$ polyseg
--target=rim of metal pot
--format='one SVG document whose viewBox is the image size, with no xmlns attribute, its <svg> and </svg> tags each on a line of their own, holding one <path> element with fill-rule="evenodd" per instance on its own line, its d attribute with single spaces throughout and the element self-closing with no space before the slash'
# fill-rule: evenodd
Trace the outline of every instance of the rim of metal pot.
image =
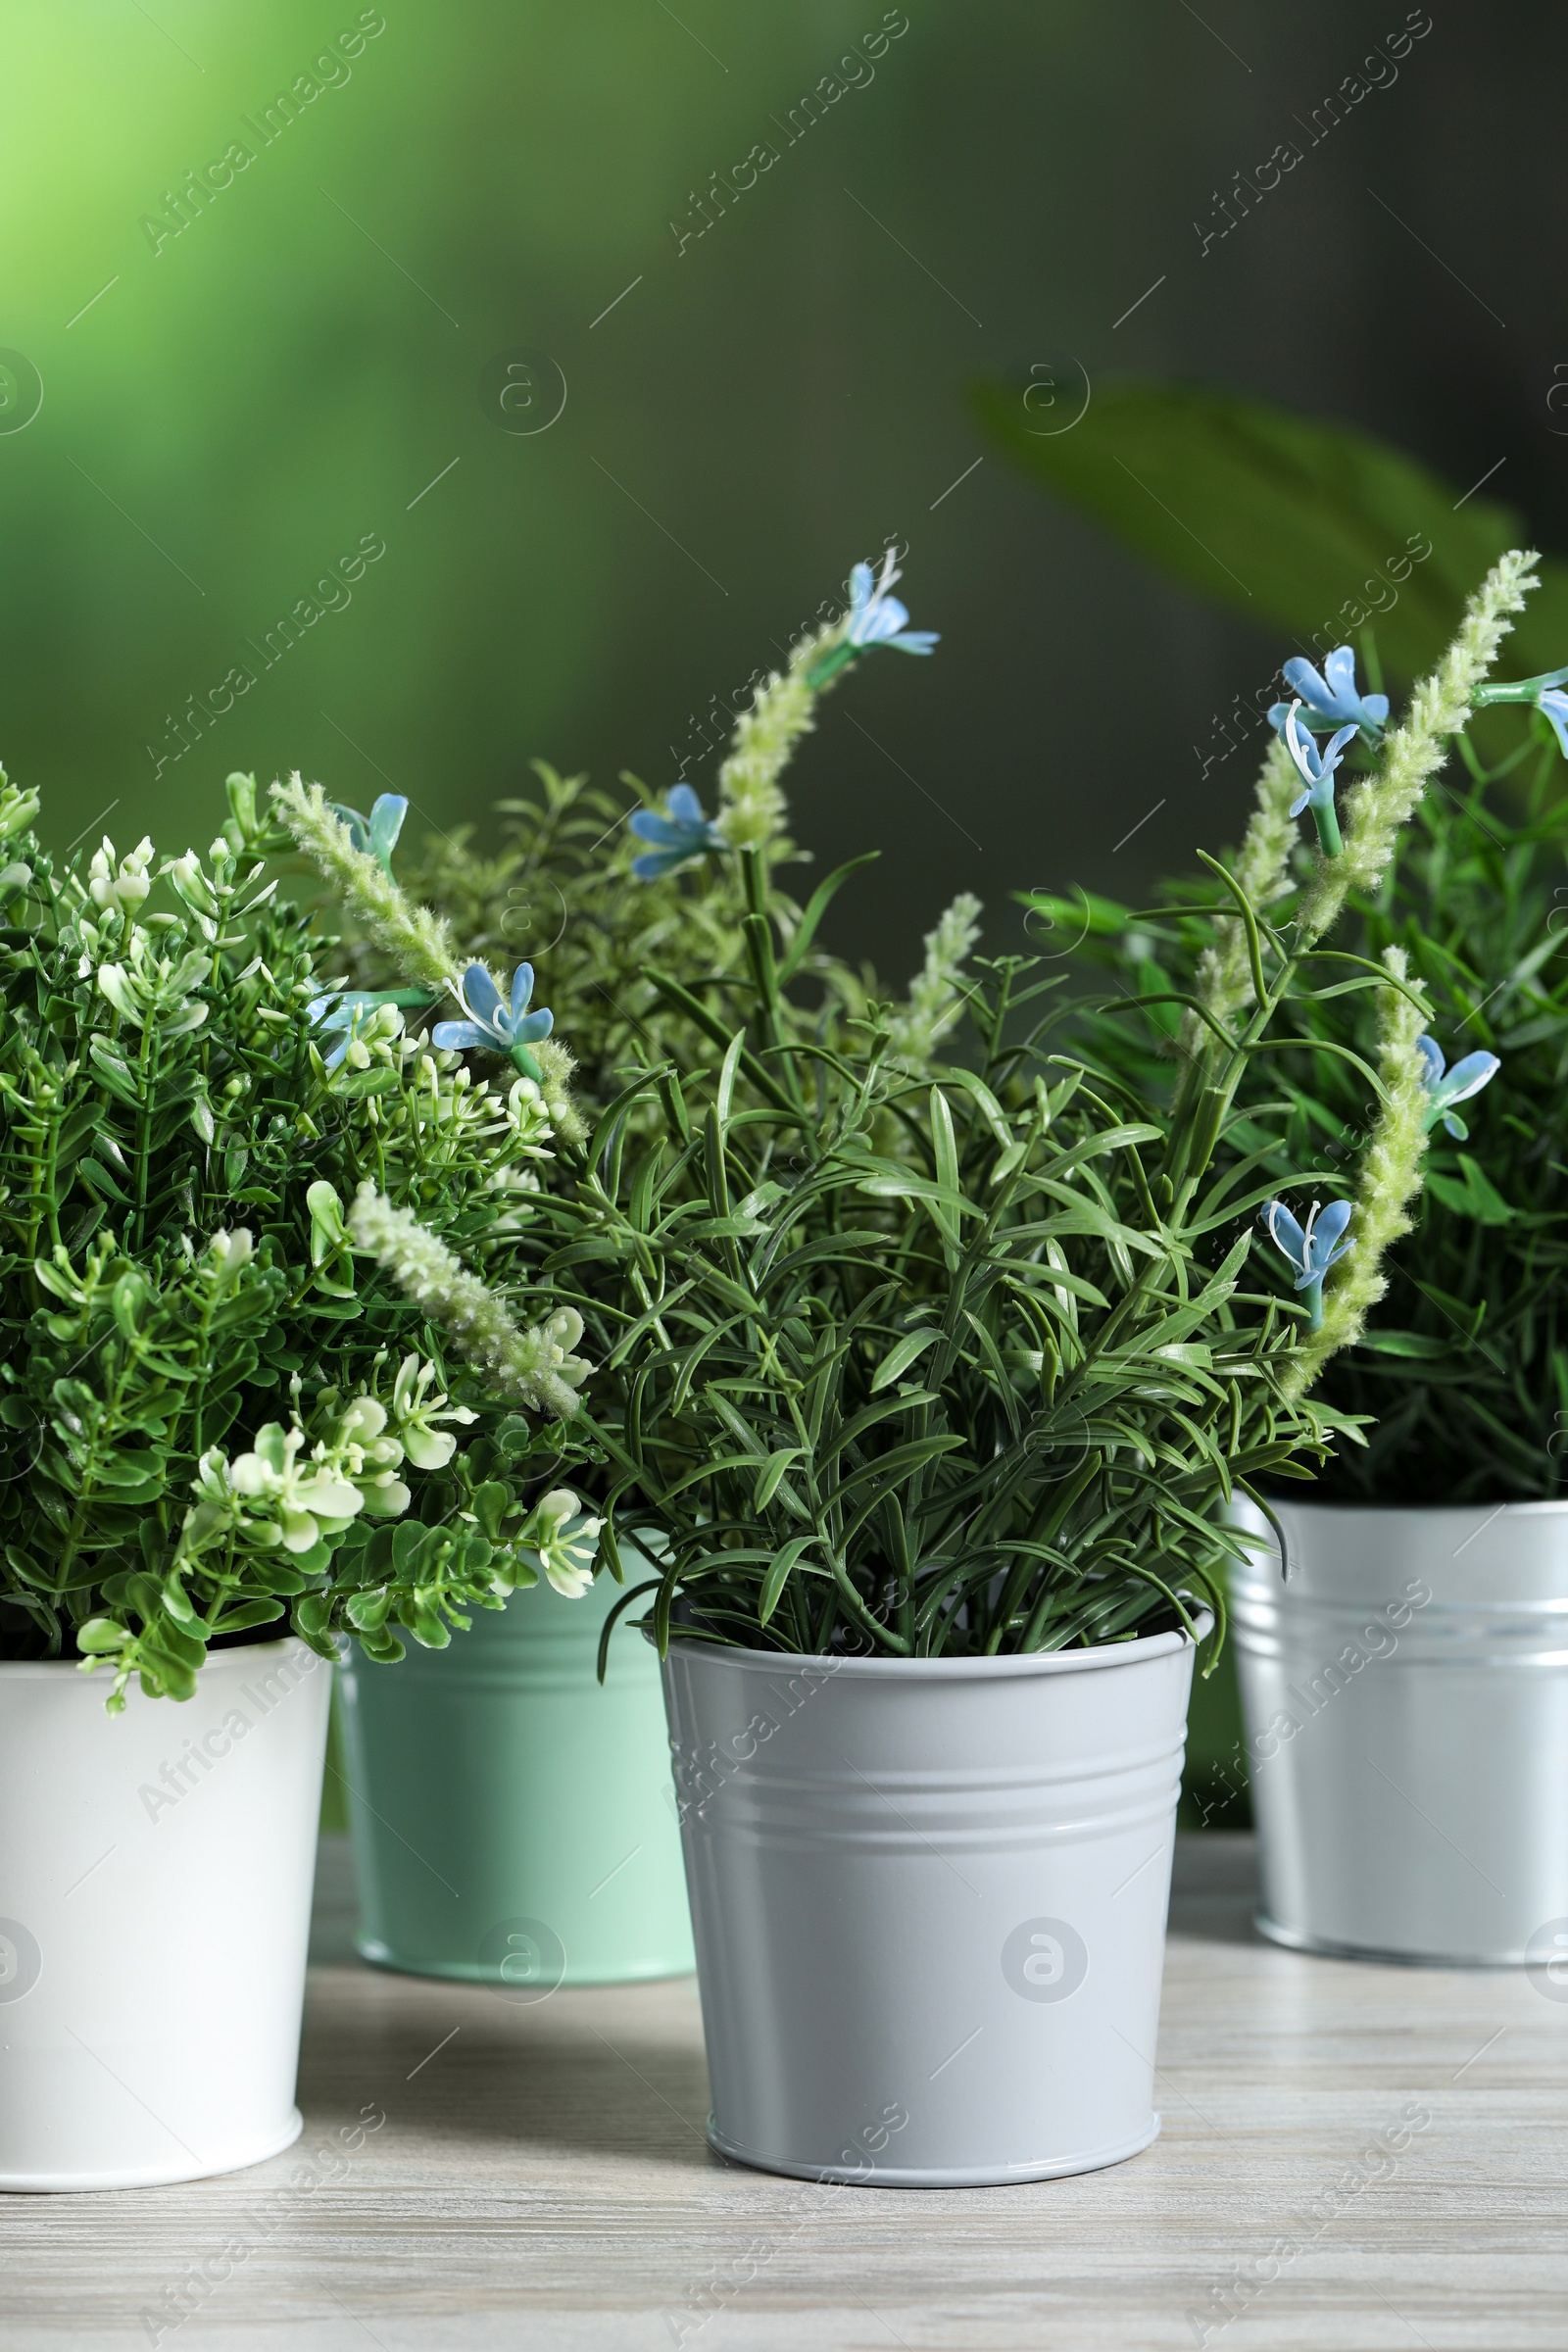
<svg viewBox="0 0 1568 2352">
<path fill-rule="evenodd" d="M 853 1678 L 952 1682 L 1091 1671 L 1136 1660 L 1140 1662 L 1197 1645 L 1212 1628 L 1212 1614 L 1205 1609 L 1196 1617 L 1197 1636 L 1178 1630 L 1085 1649 L 1037 1652 L 1008 1656 L 914 1658 L 877 1657 L 757 1650 L 671 1638 L 669 1655 L 719 1662 L 772 1675 L 808 1672 Z"/>
<path fill-rule="evenodd" d="M 1568 1513 L 1568 1498 L 1525 1500 L 1483 1498 L 1457 1503 L 1435 1504 L 1360 1501 L 1269 1494 L 1266 1498 L 1272 1509 L 1307 1510 L 1329 1514 L 1358 1513 L 1386 1517 L 1401 1514 L 1408 1517 L 1434 1520 L 1463 1518 L 1491 1508 L 1494 1519 L 1506 1516 L 1516 1518 L 1525 1514 L 1553 1516 Z"/>
<path fill-rule="evenodd" d="M 298 1636 L 289 1635 L 266 1642 L 210 1651 L 197 1671 L 199 1676 L 214 1665 L 242 1658 L 258 1658 L 288 1651 L 300 1652 L 315 1657 L 324 1666 L 329 1663 Z M 41 1677 L 79 1675 L 84 1687 L 101 1690 L 107 1678 L 82 1672 L 84 1661 L 78 1657 L 41 1660 L 0 1660 L 0 1678 L 36 1676 Z M 113 1666 L 112 1657 L 104 1656 L 99 1661 L 100 1666 Z"/>
</svg>

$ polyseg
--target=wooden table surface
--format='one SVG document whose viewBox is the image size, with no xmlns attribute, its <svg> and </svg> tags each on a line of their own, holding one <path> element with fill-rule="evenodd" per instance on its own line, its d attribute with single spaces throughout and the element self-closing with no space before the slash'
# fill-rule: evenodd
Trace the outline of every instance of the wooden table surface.
<svg viewBox="0 0 1568 2352">
<path fill-rule="evenodd" d="M 819 2188 L 723 2165 L 705 2147 L 706 2081 L 694 1982 L 560 1993 L 540 2004 L 366 1970 L 351 1955 L 352 1897 L 343 1839 L 323 1850 L 301 2083 L 307 2132 L 295 2149 L 261 2168 L 195 2185 L 118 2194 L 0 2199 L 0 2319 L 6 2352 L 81 2352 L 154 2342 L 185 2352 L 649 2352 L 674 2344 L 710 2352 L 1100 2352 L 1176 2346 L 1372 2348 L 1568 2347 L 1568 2003 L 1545 1998 L 1521 1973 L 1406 1971 L 1301 1957 L 1265 1945 L 1250 1929 L 1251 1840 L 1221 1835 L 1180 1840 L 1159 2050 L 1163 2135 L 1138 2159 L 1080 2179 L 965 2192 Z M 227 2280 L 178 2303 L 181 2280 L 237 2242 Z M 1396 2156 L 1366 2152 L 1408 2114 L 1428 2118 Z"/>
</svg>

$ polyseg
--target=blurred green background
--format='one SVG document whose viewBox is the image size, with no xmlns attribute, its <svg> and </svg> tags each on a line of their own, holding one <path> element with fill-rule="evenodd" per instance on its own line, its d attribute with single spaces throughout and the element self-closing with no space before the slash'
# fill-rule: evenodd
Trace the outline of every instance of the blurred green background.
<svg viewBox="0 0 1568 2352">
<path fill-rule="evenodd" d="M 876 662 L 832 704 L 797 773 L 798 833 L 824 860 L 879 844 L 885 858 L 839 914 L 837 945 L 906 972 L 938 906 L 964 885 L 988 901 L 994 946 L 1019 940 L 1008 888 L 1081 880 L 1125 894 L 1234 830 L 1252 763 L 1246 752 L 1203 774 L 1194 745 L 1287 651 L 1276 630 L 1206 611 L 1029 483 L 981 438 L 965 394 L 980 377 L 1036 387 L 1028 416 L 1053 430 L 1089 387 L 1142 373 L 1223 381 L 1398 440 L 1462 487 L 1504 459 L 1494 482 L 1551 547 L 1568 544 L 1552 367 L 1568 348 L 1553 272 L 1563 200 L 1549 108 L 1564 27 L 1542 7 L 1444 15 L 1312 145 L 1314 111 L 1407 11 L 1136 1 L 739 7 L 726 0 L 352 5 L 16 0 L 0 32 L 6 270 L 0 362 L 0 615 L 5 657 L 0 757 L 46 793 L 49 833 L 208 839 L 226 770 L 303 771 L 361 804 L 391 780 L 442 826 L 515 788 L 527 758 L 703 783 L 727 701 L 839 584 L 854 559 L 899 537 L 915 622 L 945 632 L 934 662 Z M 267 667 L 268 636 L 368 533 L 386 549 Z M 503 430 L 497 369 L 518 349 L 537 352 L 536 416 L 566 400 L 548 430 Z M 1304 162 L 1216 242 L 1226 189 L 1290 136 Z M 240 663 L 258 682 L 180 755 L 172 727 Z M 198 207 L 189 182 L 240 139 L 255 157 Z M 736 194 L 759 141 L 779 159 Z"/>
<path fill-rule="evenodd" d="M 5 282 L 0 304 L 0 758 L 46 796 L 46 833 L 206 843 L 229 768 L 304 772 L 359 805 L 394 785 L 432 826 L 477 817 L 521 781 L 528 758 L 703 785 L 743 686 L 885 541 L 904 543 L 913 620 L 945 635 L 932 662 L 876 662 L 832 701 L 795 771 L 796 831 L 823 863 L 880 845 L 883 860 L 836 909 L 834 947 L 907 973 L 924 928 L 958 887 L 987 901 L 992 949 L 1023 944 L 1009 889 L 1084 884 L 1129 898 L 1237 832 L 1257 747 L 1203 761 L 1218 719 L 1291 650 L 1277 627 L 1165 582 L 982 439 L 971 388 L 1003 381 L 1046 440 L 1122 377 L 1216 383 L 1384 435 L 1454 485 L 1507 500 L 1548 550 L 1568 547 L 1557 107 L 1565 25 L 1538 0 L 1494 13 L 1180 0 L 908 0 L 908 7 L 636 0 L 231 6 L 213 0 L 13 0 L 0 32 Z M 1229 1753 L 1225 1688 L 1208 1686 L 1194 1741 Z M 1302 161 L 1260 200 L 1256 168 L 1286 139 Z M 1206 547 L 1205 514 L 1176 503 L 1174 527 Z"/>
</svg>

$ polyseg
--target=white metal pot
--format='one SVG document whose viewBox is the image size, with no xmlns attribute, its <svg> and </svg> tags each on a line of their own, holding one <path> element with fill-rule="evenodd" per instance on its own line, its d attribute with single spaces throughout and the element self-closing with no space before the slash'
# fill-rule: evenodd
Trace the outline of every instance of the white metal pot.
<svg viewBox="0 0 1568 2352">
<path fill-rule="evenodd" d="M 1275 1542 L 1254 1505 L 1238 1504 L 1238 1518 L 1258 1540 L 1247 1567 L 1231 1570 L 1231 1595 L 1262 1880 L 1260 1929 L 1278 1942 L 1314 1951 L 1440 1966 L 1560 1965 L 1568 1943 L 1568 1504 L 1550 1502 L 1417 1507 L 1369 1507 L 1291 1501 L 1274 1504 L 1285 1531 L 1291 1577 L 1282 1583 Z"/>
<path fill-rule="evenodd" d="M 189 1702 L 148 1699 L 133 1684 L 121 1716 L 106 1713 L 109 1674 L 63 1662 L 0 1664 L 0 2190 L 83 2190 L 168 2183 L 230 2171 L 276 2154 L 302 2130 L 294 2098 L 331 1669 L 302 1642 L 293 1639 L 212 1653 Z"/>
<path fill-rule="evenodd" d="M 1171 1859 L 1194 1645 L 1176 1633 L 1093 1650 L 977 1659 L 805 1658 L 673 1642 L 663 1672 L 712 2092 L 710 2141 L 723 2155 L 793 2177 L 892 2186 L 995 2184 L 1088 2171 L 1133 2156 L 1156 2135 L 1152 2076 Z"/>
</svg>

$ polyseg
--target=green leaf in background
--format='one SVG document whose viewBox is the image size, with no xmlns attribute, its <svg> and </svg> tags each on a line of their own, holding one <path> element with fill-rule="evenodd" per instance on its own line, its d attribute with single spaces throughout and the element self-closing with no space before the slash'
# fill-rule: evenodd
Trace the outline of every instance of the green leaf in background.
<svg viewBox="0 0 1568 2352">
<path fill-rule="evenodd" d="M 1489 1225 L 1506 1224 L 1512 1220 L 1514 1211 L 1498 1193 L 1475 1158 L 1460 1152 L 1457 1161 L 1465 1179 L 1462 1183 L 1435 1170 L 1427 1173 L 1426 1184 L 1444 1205 L 1456 1213 Z"/>
<path fill-rule="evenodd" d="M 1510 509 L 1448 484 L 1402 452 L 1355 428 L 1316 419 L 1241 395 L 1169 383 L 1125 382 L 1098 388 L 1078 426 L 1048 436 L 1032 429 L 1019 387 L 983 383 L 971 397 L 987 439 L 1034 479 L 1082 509 L 1149 562 L 1216 604 L 1289 632 L 1299 650 L 1333 648 L 1370 620 L 1384 663 L 1407 677 L 1435 663 L 1454 631 L 1466 592 L 1507 546 L 1520 544 L 1524 525 Z M 1568 639 L 1568 564 L 1548 562 L 1501 666 L 1513 674 L 1531 674 L 1561 663 Z"/>
</svg>

